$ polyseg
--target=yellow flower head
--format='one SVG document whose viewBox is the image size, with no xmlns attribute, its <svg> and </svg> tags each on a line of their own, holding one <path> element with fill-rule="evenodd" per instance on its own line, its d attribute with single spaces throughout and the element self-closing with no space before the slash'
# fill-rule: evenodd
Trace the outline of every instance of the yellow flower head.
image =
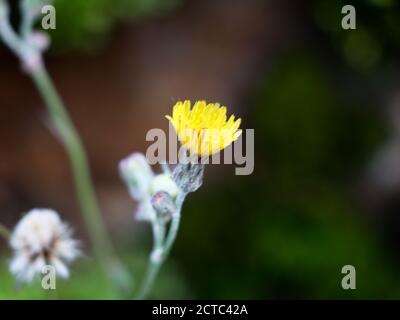
<svg viewBox="0 0 400 320">
<path fill-rule="evenodd" d="M 191 109 L 191 101 L 177 102 L 173 108 L 172 116 L 166 116 L 173 126 L 181 143 L 189 150 L 191 155 L 208 156 L 222 150 L 238 138 L 241 134 L 241 130 L 238 129 L 242 119 L 235 120 L 234 114 L 230 116 L 229 120 L 227 120 L 226 112 L 227 110 L 225 106 L 221 106 L 217 103 L 211 103 L 207 104 L 206 101 L 197 101 Z"/>
</svg>

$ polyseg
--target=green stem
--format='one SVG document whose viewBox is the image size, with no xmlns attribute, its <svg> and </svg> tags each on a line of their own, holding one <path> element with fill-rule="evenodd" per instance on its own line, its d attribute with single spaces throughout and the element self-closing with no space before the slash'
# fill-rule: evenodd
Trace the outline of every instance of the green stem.
<svg viewBox="0 0 400 320">
<path fill-rule="evenodd" d="M 153 284 L 157 277 L 158 273 L 160 270 L 162 264 L 161 260 L 160 262 L 154 262 L 150 263 L 148 268 L 147 269 L 145 277 L 143 281 L 142 286 L 136 298 L 138 300 L 142 300 L 146 298 L 150 291 L 150 290 L 153 286 Z"/>
<path fill-rule="evenodd" d="M 170 231 L 169 229 L 168 235 L 166 239 L 163 251 L 163 259 L 165 260 L 168 256 L 175 241 L 178 233 L 181 217 L 180 210 L 179 213 L 174 216 L 171 222 Z"/>
<path fill-rule="evenodd" d="M 97 259 L 101 264 L 105 273 L 119 289 L 128 290 L 130 285 L 130 277 L 123 266 L 115 256 L 113 247 L 109 238 L 101 216 L 89 171 L 89 167 L 86 154 L 77 132 L 41 60 L 41 52 L 27 41 L 31 33 L 35 15 L 35 6 L 40 4 L 40 0 L 24 0 L 20 3 L 22 22 L 20 27 L 21 35 L 16 34 L 10 23 L 8 2 L 0 0 L 0 37 L 9 48 L 20 58 L 21 62 L 27 66 L 27 71 L 35 83 L 45 102 L 53 125 L 64 144 L 67 153 L 71 164 L 78 201 L 89 235 L 93 249 Z M 36 58 L 37 65 L 29 65 L 29 59 Z"/>
<path fill-rule="evenodd" d="M 46 104 L 52 123 L 56 129 L 59 136 L 63 142 L 71 164 L 79 205 L 87 228 L 94 252 L 97 258 L 102 265 L 104 270 L 107 274 L 115 279 L 126 279 L 126 276 L 122 277 L 111 273 L 118 272 L 124 272 L 122 267 L 115 267 L 119 264 L 116 260 L 113 247 L 108 237 L 106 229 L 101 216 L 89 170 L 88 160 L 84 149 L 76 130 L 50 78 L 44 66 L 39 66 L 31 75 Z"/>
<path fill-rule="evenodd" d="M 156 262 L 151 260 L 146 271 L 145 277 L 142 284 L 141 288 L 136 298 L 138 300 L 142 300 L 146 298 L 151 289 L 160 269 L 162 265 L 162 261 Z"/>
<path fill-rule="evenodd" d="M 146 270 L 144 279 L 140 288 L 136 299 L 141 300 L 145 298 L 153 284 L 158 273 L 162 263 L 163 243 L 165 235 L 165 222 L 156 221 L 152 223 L 153 241 L 153 247 L 152 252 L 150 256 L 149 263 Z M 160 255 L 159 259 L 154 257 L 158 252 Z"/>
<path fill-rule="evenodd" d="M 0 224 L 0 236 L 4 238 L 7 242 L 10 239 L 11 235 L 11 233 L 4 225 Z"/>
<path fill-rule="evenodd" d="M 187 194 L 183 192 L 180 192 L 177 197 L 176 204 L 176 212 L 177 213 L 173 214 L 171 225 L 164 246 L 163 255 L 163 259 L 165 260 L 169 254 L 172 247 L 176 239 L 179 228 L 181 217 L 181 213 L 184 200 Z"/>
<path fill-rule="evenodd" d="M 181 213 L 183 202 L 187 194 L 180 192 L 177 197 L 176 204 L 176 211 L 174 212 L 168 234 L 165 240 L 160 242 L 160 236 L 157 236 L 157 230 L 155 227 L 157 224 L 157 222 L 153 223 L 153 233 L 154 239 L 158 242 L 154 245 L 152 253 L 156 250 L 159 250 L 160 254 L 161 254 L 160 259 L 152 259 L 152 255 L 150 256 L 149 263 L 147 268 L 145 277 L 136 299 L 142 300 L 146 298 L 150 292 L 151 288 L 152 288 L 159 271 L 163 263 L 167 258 L 176 239 L 178 233 L 181 217 Z M 164 236 L 165 230 L 162 230 L 162 239 L 164 240 Z"/>
<path fill-rule="evenodd" d="M 31 11 L 31 7 L 33 4 L 32 0 L 21 0 L 20 3 L 21 22 L 20 25 L 20 34 L 22 38 L 26 40 L 31 32 L 34 21 L 34 15 Z"/>
<path fill-rule="evenodd" d="M 24 43 L 19 38 L 11 26 L 9 22 L 9 7 L 5 4 L 3 0 L 0 0 L 0 36 L 3 41 L 10 49 L 16 55 L 21 58 L 22 53 L 25 47 Z"/>
</svg>

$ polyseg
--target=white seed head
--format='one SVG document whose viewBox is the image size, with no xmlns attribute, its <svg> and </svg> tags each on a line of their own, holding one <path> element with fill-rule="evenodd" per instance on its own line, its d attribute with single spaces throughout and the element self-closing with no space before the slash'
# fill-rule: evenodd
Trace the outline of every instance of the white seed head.
<svg viewBox="0 0 400 320">
<path fill-rule="evenodd" d="M 71 230 L 66 224 L 62 222 L 58 214 L 54 210 L 48 209 L 33 209 L 26 214 L 17 224 L 12 233 L 10 240 L 10 245 L 14 252 L 14 256 L 10 263 L 10 272 L 14 274 L 19 282 L 28 282 L 32 280 L 36 274 L 40 274 L 45 265 L 52 265 L 55 269 L 57 275 L 63 278 L 68 278 L 69 274 L 68 265 L 79 256 L 78 241 L 71 239 Z"/>
</svg>

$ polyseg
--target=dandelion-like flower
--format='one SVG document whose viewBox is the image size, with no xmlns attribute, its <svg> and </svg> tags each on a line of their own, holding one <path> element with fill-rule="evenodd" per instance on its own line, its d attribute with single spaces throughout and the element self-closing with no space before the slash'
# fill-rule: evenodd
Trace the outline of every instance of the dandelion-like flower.
<svg viewBox="0 0 400 320">
<path fill-rule="evenodd" d="M 191 109 L 191 101 L 177 102 L 173 108 L 172 116 L 166 116 L 174 127 L 180 141 L 189 151 L 191 155 L 204 156 L 209 156 L 227 147 L 241 135 L 241 130 L 239 130 L 241 119 L 236 120 L 233 114 L 227 121 L 226 108 L 217 103 L 208 103 L 205 101 L 197 101 Z"/>
<path fill-rule="evenodd" d="M 68 264 L 77 258 L 79 254 L 78 241 L 71 239 L 71 230 L 66 224 L 62 222 L 58 214 L 54 210 L 48 209 L 33 209 L 24 216 L 18 223 L 12 233 L 10 240 L 10 245 L 14 251 L 14 256 L 10 264 L 10 270 L 20 282 L 30 282 L 36 274 L 40 274 L 46 265 L 50 265 L 54 267 L 57 275 L 63 278 L 69 278 Z"/>
</svg>

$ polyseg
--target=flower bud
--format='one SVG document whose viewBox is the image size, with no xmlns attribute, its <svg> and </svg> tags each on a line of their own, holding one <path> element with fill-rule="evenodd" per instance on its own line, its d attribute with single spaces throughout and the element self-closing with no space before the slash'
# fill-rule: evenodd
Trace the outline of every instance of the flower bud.
<svg viewBox="0 0 400 320">
<path fill-rule="evenodd" d="M 204 170 L 204 164 L 194 164 L 190 163 L 185 164 L 179 163 L 175 168 L 173 172 L 173 178 L 176 183 L 182 191 L 186 193 L 193 192 L 200 188 L 203 182 Z"/>
<path fill-rule="evenodd" d="M 170 219 L 172 215 L 175 210 L 175 205 L 171 197 L 168 193 L 163 191 L 159 191 L 153 195 L 152 200 L 151 198 L 151 203 L 159 218 L 163 219 L 166 221 L 170 220 Z"/>
<path fill-rule="evenodd" d="M 140 201 L 136 213 L 136 220 L 141 221 L 146 221 L 152 223 L 156 221 L 157 217 L 157 213 L 153 207 L 151 203 L 151 199 L 148 195 L 147 197 Z"/>
<path fill-rule="evenodd" d="M 148 194 L 151 182 L 154 177 L 152 170 L 147 161 L 144 155 L 140 153 L 134 153 L 129 156 L 120 162 L 119 167 L 120 175 L 127 185 L 129 189 L 130 195 L 136 200 L 142 200 Z"/>
<path fill-rule="evenodd" d="M 169 194 L 172 198 L 176 197 L 179 191 L 179 188 L 172 178 L 169 174 L 163 173 L 165 174 L 160 174 L 155 177 L 154 178 L 151 183 L 150 190 L 151 194 L 154 194 L 160 191 L 163 191 Z"/>
</svg>

